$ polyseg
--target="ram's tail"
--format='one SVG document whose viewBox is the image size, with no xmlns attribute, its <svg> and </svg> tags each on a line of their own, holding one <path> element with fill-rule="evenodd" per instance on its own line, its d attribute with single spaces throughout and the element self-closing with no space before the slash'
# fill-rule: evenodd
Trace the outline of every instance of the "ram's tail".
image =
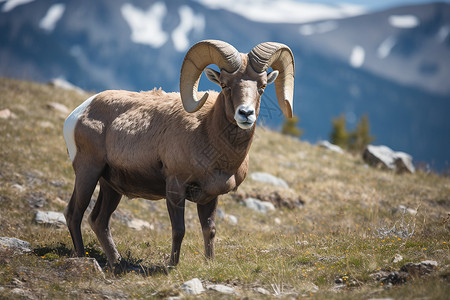
<svg viewBox="0 0 450 300">
<path fill-rule="evenodd" d="M 74 132 L 79 117 L 85 110 L 91 102 L 98 94 L 92 96 L 86 100 L 73 111 L 65 120 L 63 130 L 63 134 L 66 144 L 71 161 L 73 162 L 77 151 Z"/>
</svg>

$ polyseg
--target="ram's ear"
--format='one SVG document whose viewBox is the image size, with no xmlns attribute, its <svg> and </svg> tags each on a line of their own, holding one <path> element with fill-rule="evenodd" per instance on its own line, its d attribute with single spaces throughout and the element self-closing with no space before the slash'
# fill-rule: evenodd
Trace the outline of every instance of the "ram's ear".
<svg viewBox="0 0 450 300">
<path fill-rule="evenodd" d="M 221 84 L 219 80 L 220 73 L 210 68 L 206 68 L 205 71 L 205 73 L 208 79 L 213 82 L 221 86 Z"/>
<path fill-rule="evenodd" d="M 279 71 L 275 70 L 271 72 L 267 75 L 267 84 L 269 84 L 273 83 L 279 74 Z"/>
</svg>

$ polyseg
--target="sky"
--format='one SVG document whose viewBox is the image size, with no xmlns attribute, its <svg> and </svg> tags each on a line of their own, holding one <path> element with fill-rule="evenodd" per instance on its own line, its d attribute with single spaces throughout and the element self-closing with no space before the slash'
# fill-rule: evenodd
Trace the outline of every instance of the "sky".
<svg viewBox="0 0 450 300">
<path fill-rule="evenodd" d="M 445 2 L 450 3 L 450 0 L 297 0 L 301 2 L 322 3 L 332 4 L 345 3 L 359 5 L 364 7 L 369 10 L 376 10 L 394 7 L 397 6 L 412 4 L 419 4 L 435 2 Z"/>
</svg>

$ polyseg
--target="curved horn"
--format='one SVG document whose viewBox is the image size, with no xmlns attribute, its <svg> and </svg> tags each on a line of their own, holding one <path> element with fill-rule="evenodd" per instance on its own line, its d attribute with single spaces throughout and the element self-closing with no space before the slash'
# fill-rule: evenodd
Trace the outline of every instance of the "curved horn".
<svg viewBox="0 0 450 300">
<path fill-rule="evenodd" d="M 293 114 L 293 92 L 294 86 L 295 66 L 293 54 L 289 47 L 281 43 L 269 42 L 265 42 L 254 47 L 248 55 L 251 66 L 256 72 L 260 73 L 266 71 L 269 67 L 280 72 L 275 82 L 276 93 L 279 105 L 284 114 L 288 118 L 292 118 Z"/>
<path fill-rule="evenodd" d="M 199 42 L 190 48 L 185 57 L 182 65 L 180 77 L 180 93 L 184 109 L 188 112 L 194 112 L 200 109 L 203 105 L 208 97 L 208 93 L 205 93 L 202 98 L 198 100 L 197 97 L 198 86 L 201 74 L 206 66 L 210 64 L 215 64 L 222 70 L 232 73 L 239 69 L 242 63 L 240 54 L 235 48 L 226 42 L 215 40 L 205 40 L 200 42 Z"/>
</svg>

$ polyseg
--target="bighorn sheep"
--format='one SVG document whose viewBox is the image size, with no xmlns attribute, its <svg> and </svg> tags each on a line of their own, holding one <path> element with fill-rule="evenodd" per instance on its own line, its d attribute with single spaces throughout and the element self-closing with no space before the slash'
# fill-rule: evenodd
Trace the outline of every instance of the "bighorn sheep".
<svg viewBox="0 0 450 300">
<path fill-rule="evenodd" d="M 73 194 L 65 211 L 65 216 L 77 256 L 83 256 L 84 249 L 80 226 L 85 211 L 98 181 L 100 185 L 98 198 L 89 217 L 89 223 L 99 240 L 112 268 L 121 262 L 121 258 L 112 239 L 109 224 L 111 215 L 118 205 L 122 195 L 155 200 L 165 198 L 172 226 L 172 246 L 170 265 L 176 265 L 179 261 L 181 244 L 185 233 L 184 211 L 186 199 L 196 203 L 204 239 L 205 257 L 214 258 L 215 214 L 218 196 L 237 189 L 247 175 L 249 150 L 255 130 L 255 123 L 259 113 L 261 96 L 267 84 L 275 81 L 276 93 L 280 107 L 286 117 L 292 118 L 294 70 L 294 60 L 292 52 L 286 45 L 270 42 L 258 44 L 247 54 L 240 53 L 232 46 L 222 41 L 206 40 L 194 45 L 185 56 L 180 75 L 180 93 L 166 93 L 160 90 L 139 93 L 124 91 L 105 91 L 89 98 L 69 115 L 64 124 L 64 136 L 76 176 Z M 210 64 L 216 64 L 221 72 L 206 68 L 207 78 L 221 86 L 221 92 L 197 92 L 201 72 Z M 269 66 L 274 70 L 267 74 Z"/>
</svg>

